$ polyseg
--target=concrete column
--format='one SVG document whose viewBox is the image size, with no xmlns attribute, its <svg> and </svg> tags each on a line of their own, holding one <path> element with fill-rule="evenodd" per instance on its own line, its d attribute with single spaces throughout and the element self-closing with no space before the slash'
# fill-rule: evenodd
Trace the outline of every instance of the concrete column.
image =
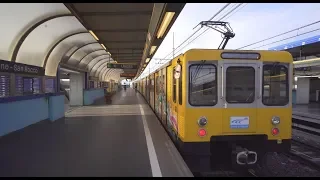
<svg viewBox="0 0 320 180">
<path fill-rule="evenodd" d="M 61 87 L 60 82 L 60 75 L 61 77 L 60 72 L 61 74 L 60 69 L 60 65 L 59 64 L 57 68 L 56 79 L 55 84 L 56 82 L 55 86 L 56 84 L 56 92 L 60 92 L 61 91 L 60 88 Z"/>
<path fill-rule="evenodd" d="M 88 81 L 89 83 L 89 77 L 87 72 L 85 72 L 84 75 L 85 76 L 84 81 L 84 87 L 86 90 L 89 86 L 88 83 L 89 85 Z"/>
<path fill-rule="evenodd" d="M 84 74 L 82 73 L 77 74 L 73 73 L 70 73 L 70 106 L 82 106 L 83 104 L 83 98 L 84 80 Z"/>
<path fill-rule="evenodd" d="M 309 99 L 310 91 L 309 93 L 310 87 L 310 79 L 308 78 L 298 78 L 297 82 L 296 99 L 296 104 L 307 104 L 309 103 Z"/>
</svg>

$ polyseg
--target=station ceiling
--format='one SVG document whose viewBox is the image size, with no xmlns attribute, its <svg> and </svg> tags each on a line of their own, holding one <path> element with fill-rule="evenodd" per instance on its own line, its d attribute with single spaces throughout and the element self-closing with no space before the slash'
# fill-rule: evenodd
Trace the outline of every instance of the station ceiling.
<svg viewBox="0 0 320 180">
<path fill-rule="evenodd" d="M 184 7 L 186 3 L 65 3 L 65 5 L 84 27 L 89 30 L 100 44 L 105 47 L 106 51 L 110 53 L 112 59 L 119 63 L 124 63 L 137 64 L 139 69 L 124 70 L 125 73 L 133 73 L 137 76 L 141 73 L 150 61 L 178 16 Z"/>
</svg>

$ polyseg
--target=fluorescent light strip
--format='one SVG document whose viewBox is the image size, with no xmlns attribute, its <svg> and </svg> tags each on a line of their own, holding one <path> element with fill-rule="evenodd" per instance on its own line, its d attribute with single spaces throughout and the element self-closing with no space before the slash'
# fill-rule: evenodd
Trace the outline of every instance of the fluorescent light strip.
<svg viewBox="0 0 320 180">
<path fill-rule="evenodd" d="M 166 13 L 160 27 L 158 31 L 157 36 L 158 39 L 163 37 L 164 33 L 167 29 L 167 28 L 171 21 L 175 13 L 176 12 L 166 12 Z"/>
<path fill-rule="evenodd" d="M 157 46 L 152 46 L 150 50 L 150 54 L 151 56 L 154 52 Z"/>
<path fill-rule="evenodd" d="M 89 30 L 89 32 L 98 42 L 99 38 L 92 32 L 94 31 Z"/>
<path fill-rule="evenodd" d="M 104 44 L 101 44 L 101 45 L 106 51 L 106 46 L 105 48 Z"/>
</svg>

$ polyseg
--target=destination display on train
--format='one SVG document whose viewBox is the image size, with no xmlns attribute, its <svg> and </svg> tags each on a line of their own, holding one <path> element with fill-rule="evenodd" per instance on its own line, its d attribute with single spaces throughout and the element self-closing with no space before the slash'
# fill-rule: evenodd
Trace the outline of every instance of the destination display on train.
<svg viewBox="0 0 320 180">
<path fill-rule="evenodd" d="M 29 65 L 24 64 L 20 63 L 10 62 L 11 61 L 0 60 L 0 72 L 17 73 L 22 74 L 26 74 L 40 76 L 44 76 L 45 72 L 45 69 L 41 67 Z"/>
<path fill-rule="evenodd" d="M 122 73 L 121 72 L 120 77 L 135 77 L 136 74 L 134 73 Z"/>
<path fill-rule="evenodd" d="M 108 68 L 121 69 L 137 69 L 138 66 L 135 64 L 128 64 L 114 63 L 108 63 L 107 66 Z"/>
</svg>

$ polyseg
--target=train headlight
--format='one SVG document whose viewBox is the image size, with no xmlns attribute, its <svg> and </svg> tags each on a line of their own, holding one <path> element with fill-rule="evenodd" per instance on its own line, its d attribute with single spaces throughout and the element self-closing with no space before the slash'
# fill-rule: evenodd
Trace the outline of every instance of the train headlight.
<svg viewBox="0 0 320 180">
<path fill-rule="evenodd" d="M 278 125 L 280 122 L 280 117 L 276 116 L 272 117 L 272 124 L 274 125 Z"/>
<path fill-rule="evenodd" d="M 207 119 L 205 117 L 201 117 L 198 121 L 198 125 L 202 127 L 206 125 L 207 123 Z"/>
</svg>

